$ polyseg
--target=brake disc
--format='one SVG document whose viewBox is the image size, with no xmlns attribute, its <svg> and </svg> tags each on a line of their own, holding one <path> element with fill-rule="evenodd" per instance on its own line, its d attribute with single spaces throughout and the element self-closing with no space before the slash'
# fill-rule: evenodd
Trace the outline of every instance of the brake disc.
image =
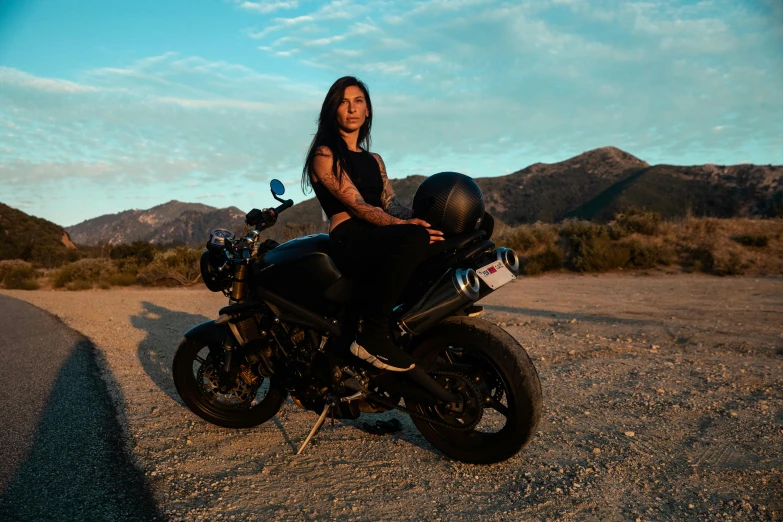
<svg viewBox="0 0 783 522">
<path fill-rule="evenodd" d="M 235 381 L 235 386 L 225 392 L 221 392 L 218 372 L 213 363 L 200 365 L 197 376 L 197 380 L 201 388 L 202 392 L 214 402 L 222 406 L 241 409 L 251 406 L 259 385 L 251 385 L 238 378 Z"/>
</svg>

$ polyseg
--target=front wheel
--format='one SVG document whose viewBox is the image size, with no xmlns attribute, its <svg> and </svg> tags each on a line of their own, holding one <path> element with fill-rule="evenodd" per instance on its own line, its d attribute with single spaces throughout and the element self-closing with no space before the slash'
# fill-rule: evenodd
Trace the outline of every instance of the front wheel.
<svg viewBox="0 0 783 522">
<path fill-rule="evenodd" d="M 212 424 L 229 428 L 247 428 L 259 425 L 273 417 L 281 408 L 287 396 L 286 390 L 269 379 L 260 379 L 251 385 L 239 378 L 235 381 L 233 388 L 221 392 L 218 375 L 220 364 L 212 354 L 210 348 L 201 342 L 185 338 L 180 344 L 175 354 L 172 368 L 175 386 L 180 396 L 188 407 L 195 413 Z"/>
<path fill-rule="evenodd" d="M 471 463 L 488 464 L 503 461 L 518 453 L 532 438 L 540 421 L 542 406 L 542 393 L 537 371 L 523 347 L 506 330 L 480 319 L 465 317 L 451 317 L 441 322 L 416 340 L 413 357 L 429 361 L 477 366 L 483 370 L 485 382 L 475 403 L 480 403 L 483 409 L 479 423 L 470 430 L 451 429 L 431 424 L 422 419 L 412 418 L 413 422 L 425 438 L 441 452 L 458 460 Z M 413 404 L 413 408 L 418 412 L 449 423 L 449 413 L 435 407 Z"/>
</svg>

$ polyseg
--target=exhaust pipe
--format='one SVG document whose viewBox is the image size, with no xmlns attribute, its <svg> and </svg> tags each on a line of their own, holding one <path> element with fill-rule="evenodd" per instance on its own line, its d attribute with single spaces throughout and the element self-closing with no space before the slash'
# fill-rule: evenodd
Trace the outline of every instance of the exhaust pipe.
<svg viewBox="0 0 783 522">
<path fill-rule="evenodd" d="M 413 335 L 423 333 L 431 326 L 460 309 L 475 301 L 479 298 L 480 283 L 477 275 L 471 267 L 467 269 L 458 269 L 446 274 L 407 312 L 401 317 L 399 324 L 404 331 Z"/>
<path fill-rule="evenodd" d="M 515 276 L 519 276 L 519 267 L 520 269 L 519 259 L 515 251 L 509 248 L 501 247 L 496 250 L 496 255 L 497 260 L 502 262 Z"/>
</svg>

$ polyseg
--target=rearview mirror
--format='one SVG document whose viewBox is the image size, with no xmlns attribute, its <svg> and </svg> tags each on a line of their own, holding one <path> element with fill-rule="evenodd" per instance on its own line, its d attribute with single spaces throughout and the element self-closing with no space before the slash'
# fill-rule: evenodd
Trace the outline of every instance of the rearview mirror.
<svg viewBox="0 0 783 522">
<path fill-rule="evenodd" d="M 277 179 L 273 179 L 270 183 L 270 188 L 273 194 L 280 196 L 285 193 L 285 188 L 282 182 Z"/>
</svg>

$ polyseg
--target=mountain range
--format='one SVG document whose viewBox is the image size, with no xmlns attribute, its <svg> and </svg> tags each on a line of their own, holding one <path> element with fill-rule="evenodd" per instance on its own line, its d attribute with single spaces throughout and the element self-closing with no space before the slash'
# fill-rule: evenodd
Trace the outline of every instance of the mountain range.
<svg viewBox="0 0 783 522">
<path fill-rule="evenodd" d="M 783 214 L 783 166 L 742 164 L 732 166 L 706 165 L 694 166 L 652 165 L 613 146 L 589 151 L 564 161 L 550 164 L 538 163 L 504 176 L 474 178 L 483 193 L 487 210 L 497 219 L 510 225 L 540 221 L 553 222 L 572 217 L 604 222 L 626 206 L 642 207 L 659 212 L 665 218 L 678 218 L 686 215 L 726 217 L 743 216 L 770 216 Z M 94 218 L 65 229 L 76 244 L 92 245 L 103 242 L 115 244 L 141 240 L 162 244 L 175 243 L 199 244 L 205 242 L 211 228 L 228 228 L 241 233 L 245 212 L 235 207 L 221 209 L 200 204 L 173 201 L 145 210 L 131 210 Z M 277 226 L 270 229 L 269 235 L 278 240 L 297 235 L 326 230 L 317 199 L 310 198 L 293 206 L 280 216 Z M 391 180 L 401 202 L 409 206 L 424 175 Z"/>
</svg>

